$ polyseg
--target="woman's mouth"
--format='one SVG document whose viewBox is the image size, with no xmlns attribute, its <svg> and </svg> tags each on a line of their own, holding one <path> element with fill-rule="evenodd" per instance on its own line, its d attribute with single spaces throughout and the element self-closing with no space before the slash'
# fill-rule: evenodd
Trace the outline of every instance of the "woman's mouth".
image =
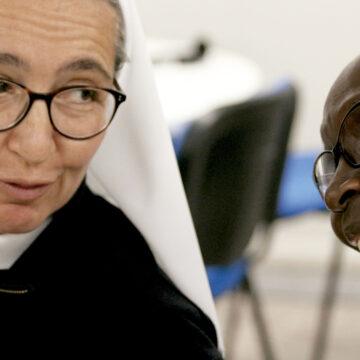
<svg viewBox="0 0 360 360">
<path fill-rule="evenodd" d="M 46 192 L 49 187 L 51 183 L 49 182 L 45 182 L 35 181 L 31 182 L 23 181 L 14 181 L 0 180 L 0 192 L 4 193 L 9 197 L 17 201 L 31 201 L 35 200 L 40 197 Z"/>
</svg>

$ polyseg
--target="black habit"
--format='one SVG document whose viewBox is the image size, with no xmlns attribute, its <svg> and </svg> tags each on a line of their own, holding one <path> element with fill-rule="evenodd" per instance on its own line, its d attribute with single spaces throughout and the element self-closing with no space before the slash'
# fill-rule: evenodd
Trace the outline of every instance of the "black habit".
<svg viewBox="0 0 360 360">
<path fill-rule="evenodd" d="M 82 354 L 81 358 L 98 353 L 102 354 L 101 358 L 110 358 L 143 359 L 220 359 L 214 326 L 204 313 L 180 292 L 157 265 L 146 242 L 137 230 L 120 210 L 94 194 L 83 184 L 69 203 L 53 215 L 51 223 L 23 254 L 10 269 L 0 271 L 0 302 L 2 313 L 1 327 L 7 331 L 2 344 L 15 337 L 18 344 L 26 346 L 30 354 L 44 351 L 44 345 L 50 349 L 49 358 L 56 354 Z"/>
</svg>

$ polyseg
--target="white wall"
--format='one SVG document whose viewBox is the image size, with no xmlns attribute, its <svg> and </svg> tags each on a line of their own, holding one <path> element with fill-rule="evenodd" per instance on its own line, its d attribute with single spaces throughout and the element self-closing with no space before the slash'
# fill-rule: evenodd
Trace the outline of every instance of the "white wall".
<svg viewBox="0 0 360 360">
<path fill-rule="evenodd" d="M 205 37 L 215 44 L 234 51 L 251 59 L 258 64 L 264 73 L 265 82 L 269 82 L 281 75 L 287 75 L 295 80 L 300 91 L 300 99 L 292 146 L 303 149 L 320 148 L 321 144 L 318 132 L 322 114 L 322 107 L 329 88 L 342 68 L 360 52 L 360 2 L 356 0 L 303 0 L 299 1 L 289 0 L 136 0 L 147 36 L 186 39 Z"/>
</svg>

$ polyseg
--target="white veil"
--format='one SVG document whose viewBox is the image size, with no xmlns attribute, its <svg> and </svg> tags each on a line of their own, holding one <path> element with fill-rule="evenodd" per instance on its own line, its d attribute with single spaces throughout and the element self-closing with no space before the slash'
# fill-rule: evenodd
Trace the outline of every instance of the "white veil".
<svg viewBox="0 0 360 360">
<path fill-rule="evenodd" d="M 129 60 L 122 69 L 118 81 L 127 96 L 126 102 L 122 104 L 89 168 L 87 181 L 91 189 L 122 209 L 139 230 L 147 241 L 159 265 L 185 295 L 200 307 L 211 319 L 219 330 L 215 311 L 202 260 L 182 185 L 167 125 L 164 120 L 153 77 L 151 62 L 147 52 L 145 39 L 133 0 L 120 0 L 126 23 L 127 53 Z M 220 347 L 222 347 L 218 330 Z"/>
</svg>

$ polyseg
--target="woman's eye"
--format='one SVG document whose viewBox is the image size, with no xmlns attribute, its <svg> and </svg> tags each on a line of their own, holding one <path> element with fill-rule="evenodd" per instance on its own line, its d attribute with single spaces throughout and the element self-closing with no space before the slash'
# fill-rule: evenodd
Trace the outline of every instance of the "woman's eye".
<svg viewBox="0 0 360 360">
<path fill-rule="evenodd" d="M 88 109 L 93 108 L 93 106 L 102 106 L 106 105 L 107 100 L 109 97 L 107 92 L 103 90 L 94 88 L 84 88 L 81 87 L 77 88 L 66 89 L 59 92 L 56 96 L 56 103 L 61 103 L 67 106 L 77 107 L 82 106 L 86 107 Z M 0 92 L 1 95 L 1 89 Z"/>
<path fill-rule="evenodd" d="M 9 91 L 10 87 L 11 87 L 9 83 L 1 81 L 0 82 L 0 93 L 3 93 Z"/>
<path fill-rule="evenodd" d="M 97 99 L 97 91 L 92 89 L 77 89 L 73 91 L 72 92 L 72 97 L 73 101 L 78 102 L 89 102 L 96 101 Z"/>
</svg>

